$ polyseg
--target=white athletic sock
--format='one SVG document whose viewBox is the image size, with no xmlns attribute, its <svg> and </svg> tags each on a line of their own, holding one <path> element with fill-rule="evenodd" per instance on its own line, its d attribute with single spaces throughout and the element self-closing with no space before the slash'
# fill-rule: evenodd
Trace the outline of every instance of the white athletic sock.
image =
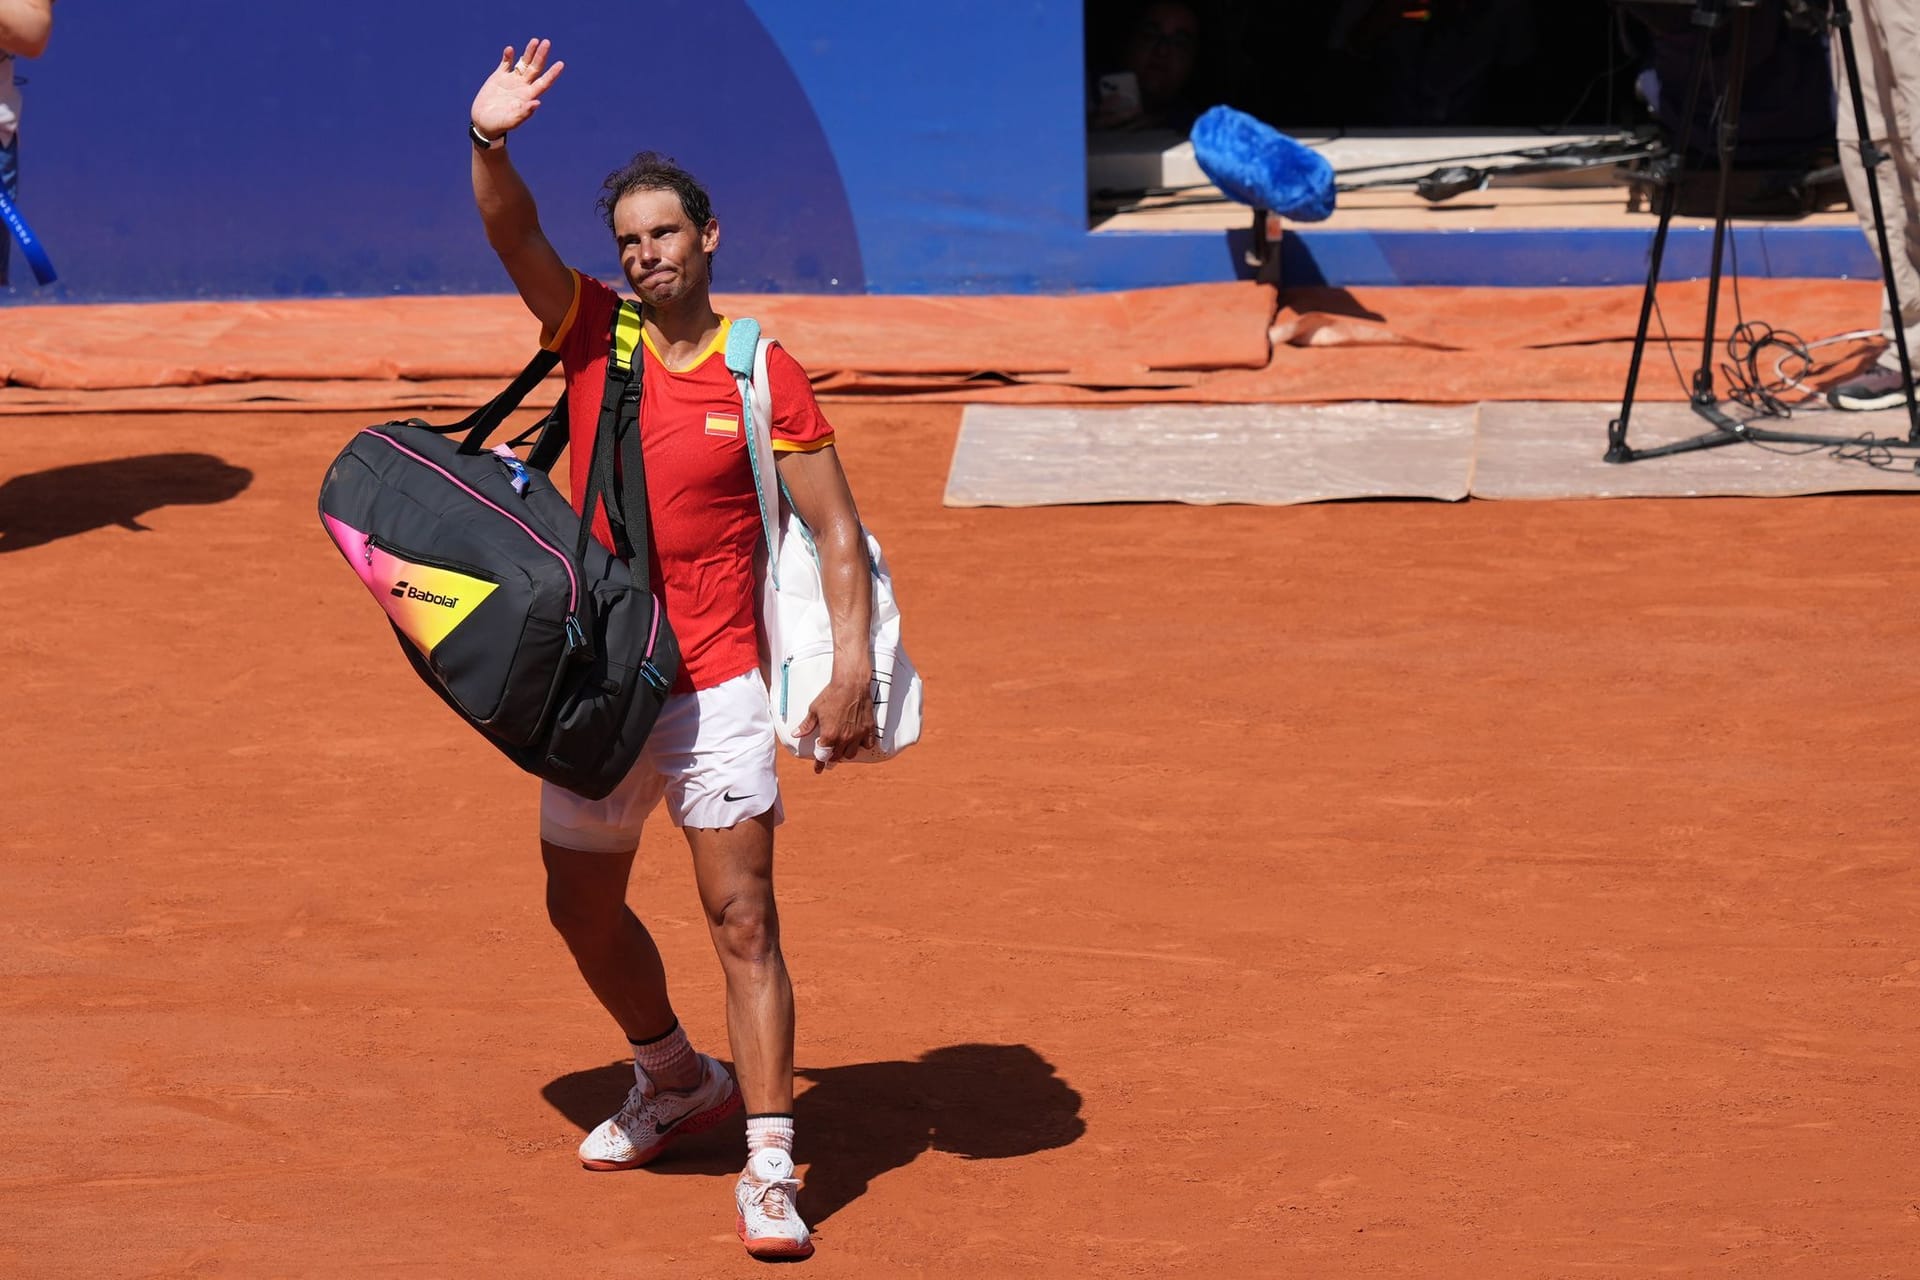
<svg viewBox="0 0 1920 1280">
<path fill-rule="evenodd" d="M 697 1057 L 678 1020 L 669 1032 L 644 1042 L 629 1041 L 634 1054 L 636 1075 L 642 1082 L 661 1087 L 662 1080 L 684 1080 L 691 1074 L 696 1085 L 699 1078 Z"/>
<path fill-rule="evenodd" d="M 748 1116 L 746 1120 L 746 1135 L 749 1158 L 761 1150 L 770 1147 L 776 1148 L 791 1155 L 794 1141 L 794 1119 L 790 1113 L 767 1113 Z"/>
</svg>

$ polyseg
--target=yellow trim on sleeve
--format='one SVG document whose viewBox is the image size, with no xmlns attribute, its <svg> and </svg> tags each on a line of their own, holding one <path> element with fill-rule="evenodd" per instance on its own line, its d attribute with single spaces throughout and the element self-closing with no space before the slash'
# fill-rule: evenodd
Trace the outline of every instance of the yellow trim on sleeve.
<svg viewBox="0 0 1920 1280">
<path fill-rule="evenodd" d="M 773 451 L 777 453 L 797 452 L 802 453 L 812 453 L 833 446 L 834 438 L 832 433 L 818 440 L 803 442 L 774 438 L 771 442 Z"/>
<path fill-rule="evenodd" d="M 657 362 L 668 372 L 676 375 L 690 373 L 716 353 L 724 350 L 731 326 L 731 318 L 723 317 L 714 338 L 695 358 L 685 365 L 677 369 L 667 364 L 649 334 L 643 328 L 641 336 L 647 350 L 653 354 Z"/>
<path fill-rule="evenodd" d="M 568 310 L 551 337 L 543 337 L 540 343 L 541 349 L 549 351 L 557 351 L 562 344 L 577 314 L 582 290 L 582 279 L 578 269 L 570 269 L 573 291 Z"/>
</svg>

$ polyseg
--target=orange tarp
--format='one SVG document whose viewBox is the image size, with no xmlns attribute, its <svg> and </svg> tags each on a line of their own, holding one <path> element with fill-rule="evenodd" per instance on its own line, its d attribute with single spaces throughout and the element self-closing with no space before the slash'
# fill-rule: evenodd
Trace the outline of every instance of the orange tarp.
<svg viewBox="0 0 1920 1280">
<path fill-rule="evenodd" d="M 1101 402 L 1311 402 L 1371 399 L 1446 402 L 1515 399 L 1607 401 L 1621 393 L 1642 291 L 1637 287 L 1541 289 L 1453 288 L 1291 289 L 1240 282 L 1069 296 L 927 297 L 728 296 L 715 299 L 725 313 L 756 315 L 808 368 L 822 397 L 1050 404 Z M 0 309 L 0 412 L 303 407 L 371 410 L 467 406 L 485 401 L 533 352 L 536 328 L 515 297 L 489 296 L 36 307 Z M 1880 291 L 1873 281 L 1751 280 L 1723 288 L 1716 327 L 1723 340 L 1739 316 L 1795 331 L 1808 341 L 1877 324 Z M 1707 294 L 1703 281 L 1665 284 L 1639 393 L 1648 399 L 1681 399 L 1698 358 Z M 1808 382 L 1832 381 L 1869 360 L 1871 343 L 1822 349 Z M 553 384 L 528 401 L 551 403 Z"/>
<path fill-rule="evenodd" d="M 0 375 L 9 383 L 44 389 L 88 390 L 279 379 L 414 380 L 492 378 L 518 371 L 536 347 L 537 327 L 517 298 L 502 296 L 215 302 L 26 307 L 0 311 Z M 1268 359 L 1267 325 L 1276 304 L 1269 285 L 1212 284 L 1187 287 L 1045 298 L 738 295 L 715 298 L 723 313 L 753 315 L 819 375 L 848 370 L 943 374 L 1259 367 Z"/>
</svg>

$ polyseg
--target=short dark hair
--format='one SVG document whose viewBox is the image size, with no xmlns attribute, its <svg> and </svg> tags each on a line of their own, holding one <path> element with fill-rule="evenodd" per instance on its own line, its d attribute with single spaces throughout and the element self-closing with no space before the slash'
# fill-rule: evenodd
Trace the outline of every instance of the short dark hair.
<svg viewBox="0 0 1920 1280">
<path fill-rule="evenodd" d="M 711 201 L 706 190 L 691 174 L 677 165 L 673 159 L 653 151 L 643 151 L 606 177 L 596 208 L 602 213 L 609 230 L 613 229 L 615 207 L 624 196 L 635 190 L 661 190 L 674 192 L 678 197 L 685 215 L 696 228 L 702 228 L 713 218 Z"/>
</svg>

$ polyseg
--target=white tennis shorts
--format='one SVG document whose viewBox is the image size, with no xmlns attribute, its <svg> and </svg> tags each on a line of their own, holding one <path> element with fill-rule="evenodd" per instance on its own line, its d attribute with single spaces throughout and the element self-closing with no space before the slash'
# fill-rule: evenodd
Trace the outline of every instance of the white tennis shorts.
<svg viewBox="0 0 1920 1280">
<path fill-rule="evenodd" d="M 591 852 L 628 853 L 637 849 L 644 821 L 664 796 L 671 821 L 679 827 L 723 829 L 772 810 L 776 825 L 784 819 L 775 766 L 776 739 L 765 683 L 755 670 L 711 688 L 669 697 L 634 767 L 609 796 L 591 801 L 546 781 L 541 785 L 540 838 L 559 847 Z"/>
</svg>

